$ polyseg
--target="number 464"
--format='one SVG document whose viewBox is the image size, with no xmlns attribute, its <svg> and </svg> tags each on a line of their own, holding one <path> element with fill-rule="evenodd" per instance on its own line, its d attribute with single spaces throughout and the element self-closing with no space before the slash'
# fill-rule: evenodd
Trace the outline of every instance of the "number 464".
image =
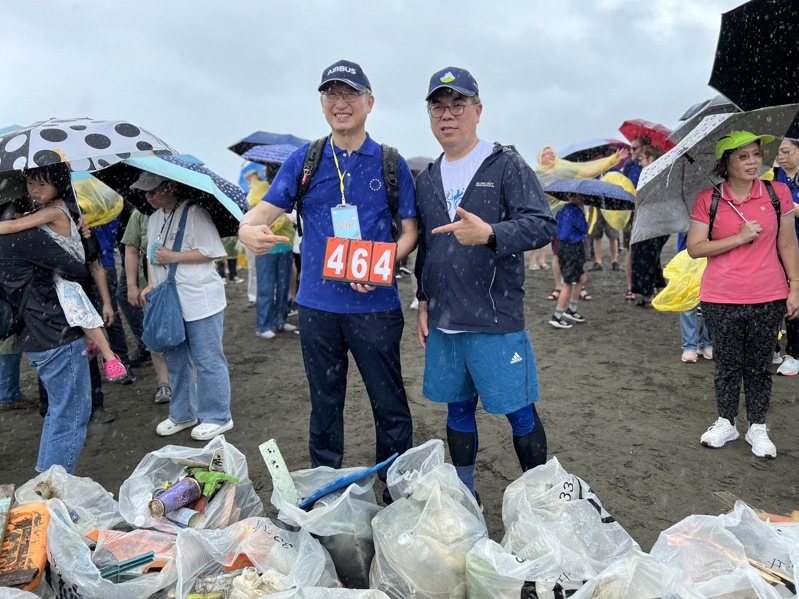
<svg viewBox="0 0 799 599">
<path fill-rule="evenodd" d="M 322 278 L 332 280 L 384 286 L 389 286 L 393 285 L 396 254 L 396 243 L 390 243 L 345 239 L 332 237 L 327 240 Z"/>
</svg>

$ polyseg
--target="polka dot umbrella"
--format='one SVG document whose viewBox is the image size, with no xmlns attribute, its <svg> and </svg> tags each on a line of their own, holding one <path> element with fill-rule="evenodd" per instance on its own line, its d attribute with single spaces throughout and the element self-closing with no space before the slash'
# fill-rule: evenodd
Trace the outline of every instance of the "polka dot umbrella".
<svg viewBox="0 0 799 599">
<path fill-rule="evenodd" d="M 72 171 L 88 171 L 100 169 L 130 157 L 158 154 L 175 154 L 174 150 L 158 137 L 137 126 L 125 121 L 105 121 L 86 118 L 69 119 L 51 119 L 13 130 L 0 135 L 0 173 L 44 166 L 59 163 L 68 163 Z"/>
<path fill-rule="evenodd" d="M 153 156 L 138 158 L 130 158 L 102 170 L 95 172 L 94 176 L 122 195 L 138 209 L 146 214 L 151 214 L 153 210 L 140 190 L 131 190 L 130 186 L 144 170 L 180 183 L 196 190 L 192 196 L 210 215 L 221 237 L 233 236 L 237 235 L 239 222 L 248 207 L 245 194 L 237 185 L 228 181 L 201 164 L 187 160 L 184 156 L 171 156 Z"/>
</svg>

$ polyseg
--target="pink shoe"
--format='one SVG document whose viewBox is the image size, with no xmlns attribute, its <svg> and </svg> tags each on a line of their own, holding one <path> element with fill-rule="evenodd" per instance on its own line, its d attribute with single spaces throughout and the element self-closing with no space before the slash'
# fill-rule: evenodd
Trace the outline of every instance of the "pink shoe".
<svg viewBox="0 0 799 599">
<path fill-rule="evenodd" d="M 117 381 L 124 378 L 127 374 L 126 368 L 118 356 L 116 354 L 113 360 L 103 362 L 103 370 L 109 382 Z"/>
<path fill-rule="evenodd" d="M 696 363 L 698 360 L 698 354 L 696 350 L 686 350 L 682 352 L 681 361 L 684 363 Z"/>
</svg>

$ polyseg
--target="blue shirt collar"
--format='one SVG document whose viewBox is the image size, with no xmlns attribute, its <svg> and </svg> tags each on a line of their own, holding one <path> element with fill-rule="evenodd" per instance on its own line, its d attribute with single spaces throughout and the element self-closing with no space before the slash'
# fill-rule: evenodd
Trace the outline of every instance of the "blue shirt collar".
<svg viewBox="0 0 799 599">
<path fill-rule="evenodd" d="M 365 140 L 361 147 L 354 151 L 353 154 L 362 154 L 368 156 L 375 156 L 380 148 L 380 145 L 375 142 L 367 132 Z M 332 157 L 329 140 L 325 145 L 324 155 Z M 340 148 L 334 145 L 338 149 L 340 154 L 345 151 Z"/>
</svg>

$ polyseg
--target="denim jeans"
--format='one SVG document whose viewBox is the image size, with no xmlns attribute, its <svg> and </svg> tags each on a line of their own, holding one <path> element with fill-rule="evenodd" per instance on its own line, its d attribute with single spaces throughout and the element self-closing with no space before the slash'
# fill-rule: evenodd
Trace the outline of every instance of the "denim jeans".
<svg viewBox="0 0 799 599">
<path fill-rule="evenodd" d="M 681 348 L 683 351 L 690 350 L 696 350 L 707 347 L 713 347 L 704 318 L 698 312 L 698 308 L 688 311 L 680 312 Z"/>
<path fill-rule="evenodd" d="M 12 354 L 4 354 L 0 355 L 0 404 L 10 404 L 23 400 L 23 395 L 19 386 L 21 352 Z"/>
<path fill-rule="evenodd" d="M 84 444 L 91 411 L 91 388 L 88 362 L 85 355 L 86 340 L 82 337 L 72 342 L 46 351 L 28 352 L 28 359 L 35 368 L 48 394 L 49 404 L 43 425 L 36 470 L 41 473 L 54 464 L 62 465 L 68 473 L 74 473 L 78 459 Z"/>
<path fill-rule="evenodd" d="M 170 419 L 177 424 L 197 419 L 204 423 L 220 424 L 231 420 L 230 405 L 230 382 L 227 362 L 223 350 L 223 339 L 224 310 L 203 319 L 185 322 L 186 332 L 186 339 L 181 345 L 163 354 L 167 367 L 173 395 L 170 404 Z"/>
<path fill-rule="evenodd" d="M 256 258 L 257 274 L 257 287 L 258 291 L 256 306 L 257 321 L 256 328 L 259 333 L 269 330 L 274 331 L 279 330 L 285 325 L 288 303 L 288 296 L 292 267 L 292 252 L 281 252 L 263 255 Z"/>
</svg>

